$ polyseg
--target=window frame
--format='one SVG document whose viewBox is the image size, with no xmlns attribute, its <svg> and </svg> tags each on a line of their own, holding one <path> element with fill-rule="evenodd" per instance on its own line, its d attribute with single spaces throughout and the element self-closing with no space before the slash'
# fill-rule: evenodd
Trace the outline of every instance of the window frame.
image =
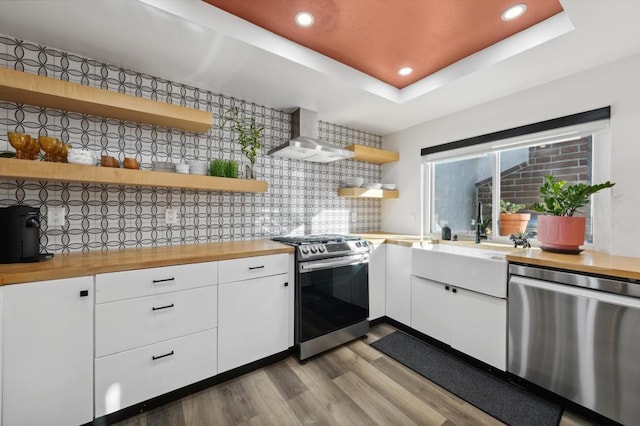
<svg viewBox="0 0 640 426">
<path fill-rule="evenodd" d="M 492 161 L 492 223 L 497 224 L 499 219 L 500 191 L 500 154 L 505 150 L 566 141 L 592 135 L 592 182 L 601 182 L 611 180 L 610 151 L 611 140 L 610 135 L 610 107 L 600 109 L 498 132 L 422 149 L 422 157 L 420 174 L 421 184 L 421 209 L 420 231 L 422 237 L 433 238 L 441 238 L 433 226 L 433 218 L 435 214 L 435 162 L 445 160 L 459 160 L 464 158 L 482 154 L 490 154 Z M 585 243 L 585 247 L 609 252 L 611 247 L 611 227 L 610 223 L 611 199 L 610 191 L 603 191 L 592 197 L 591 210 L 593 243 Z M 502 237 L 495 232 L 489 238 L 491 242 L 511 243 L 507 237 Z M 542 128 L 550 123 L 565 124 L 560 127 Z M 575 119 L 579 122 L 572 124 L 567 123 L 567 119 Z M 473 235 L 464 235 L 459 239 L 472 239 Z M 539 131 L 526 133 L 526 129 Z"/>
</svg>

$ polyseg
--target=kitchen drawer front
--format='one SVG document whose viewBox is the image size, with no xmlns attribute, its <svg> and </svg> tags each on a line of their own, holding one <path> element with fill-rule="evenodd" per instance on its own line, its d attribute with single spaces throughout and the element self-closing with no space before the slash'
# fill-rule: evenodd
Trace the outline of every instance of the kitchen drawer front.
<svg viewBox="0 0 640 426">
<path fill-rule="evenodd" d="M 288 265 L 289 254 L 277 254 L 275 255 L 270 255 L 236 259 L 223 261 L 219 261 L 219 283 L 225 283 L 251 279 L 279 274 L 288 273 Z"/>
<path fill-rule="evenodd" d="M 96 275 L 96 304 L 113 301 L 183 290 L 217 284 L 217 262 L 200 263 L 134 270 Z"/>
<path fill-rule="evenodd" d="M 125 352 L 96 359 L 95 364 L 95 416 L 99 417 L 179 388 L 213 376 L 217 374 L 217 328 Z"/>
<path fill-rule="evenodd" d="M 188 334 L 212 328 L 217 327 L 217 285 L 153 296 L 100 304 L 95 306 L 95 356 L 99 357 L 174 338 Z"/>
</svg>

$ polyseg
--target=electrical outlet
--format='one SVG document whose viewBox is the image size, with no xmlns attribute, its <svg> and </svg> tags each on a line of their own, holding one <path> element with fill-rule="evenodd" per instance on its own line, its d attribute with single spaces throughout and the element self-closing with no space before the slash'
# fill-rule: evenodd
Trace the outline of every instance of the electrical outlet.
<svg viewBox="0 0 640 426">
<path fill-rule="evenodd" d="M 414 212 L 410 212 L 410 223 L 415 224 L 416 222 L 416 213 Z"/>
<path fill-rule="evenodd" d="M 60 227 L 64 226 L 66 213 L 64 207 L 48 207 L 47 221 L 48 227 Z"/>
<path fill-rule="evenodd" d="M 172 208 L 169 208 L 165 209 L 165 224 L 168 225 L 173 225 L 177 224 L 178 221 L 178 217 L 177 210 Z"/>
<path fill-rule="evenodd" d="M 356 223 L 358 220 L 358 215 L 356 211 L 352 211 L 351 214 L 351 221 L 352 223 Z"/>
</svg>

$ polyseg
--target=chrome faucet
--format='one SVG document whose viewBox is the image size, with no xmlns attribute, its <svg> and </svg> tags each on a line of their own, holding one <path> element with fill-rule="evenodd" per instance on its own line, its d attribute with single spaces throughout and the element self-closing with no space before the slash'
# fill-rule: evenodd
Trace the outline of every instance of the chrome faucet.
<svg viewBox="0 0 640 426">
<path fill-rule="evenodd" d="M 482 217 L 482 203 L 478 201 L 478 204 L 476 222 L 475 243 L 479 244 L 481 241 L 481 239 L 487 239 L 487 235 L 482 233 L 483 218 Z"/>
</svg>

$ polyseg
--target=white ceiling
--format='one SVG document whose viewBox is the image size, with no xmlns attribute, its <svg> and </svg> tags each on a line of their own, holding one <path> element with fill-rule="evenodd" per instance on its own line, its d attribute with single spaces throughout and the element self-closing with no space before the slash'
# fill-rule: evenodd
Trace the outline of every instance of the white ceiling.
<svg viewBox="0 0 640 426">
<path fill-rule="evenodd" d="M 457 111 L 640 52 L 640 0 L 561 0 L 566 15 L 558 18 L 561 29 L 551 28 L 549 22 L 543 23 L 541 32 L 530 32 L 453 66 L 401 91 L 208 5 L 198 0 L 0 0 L 0 33 L 184 83 L 270 107 L 289 111 L 298 106 L 317 111 L 320 120 L 385 135 Z"/>
</svg>

